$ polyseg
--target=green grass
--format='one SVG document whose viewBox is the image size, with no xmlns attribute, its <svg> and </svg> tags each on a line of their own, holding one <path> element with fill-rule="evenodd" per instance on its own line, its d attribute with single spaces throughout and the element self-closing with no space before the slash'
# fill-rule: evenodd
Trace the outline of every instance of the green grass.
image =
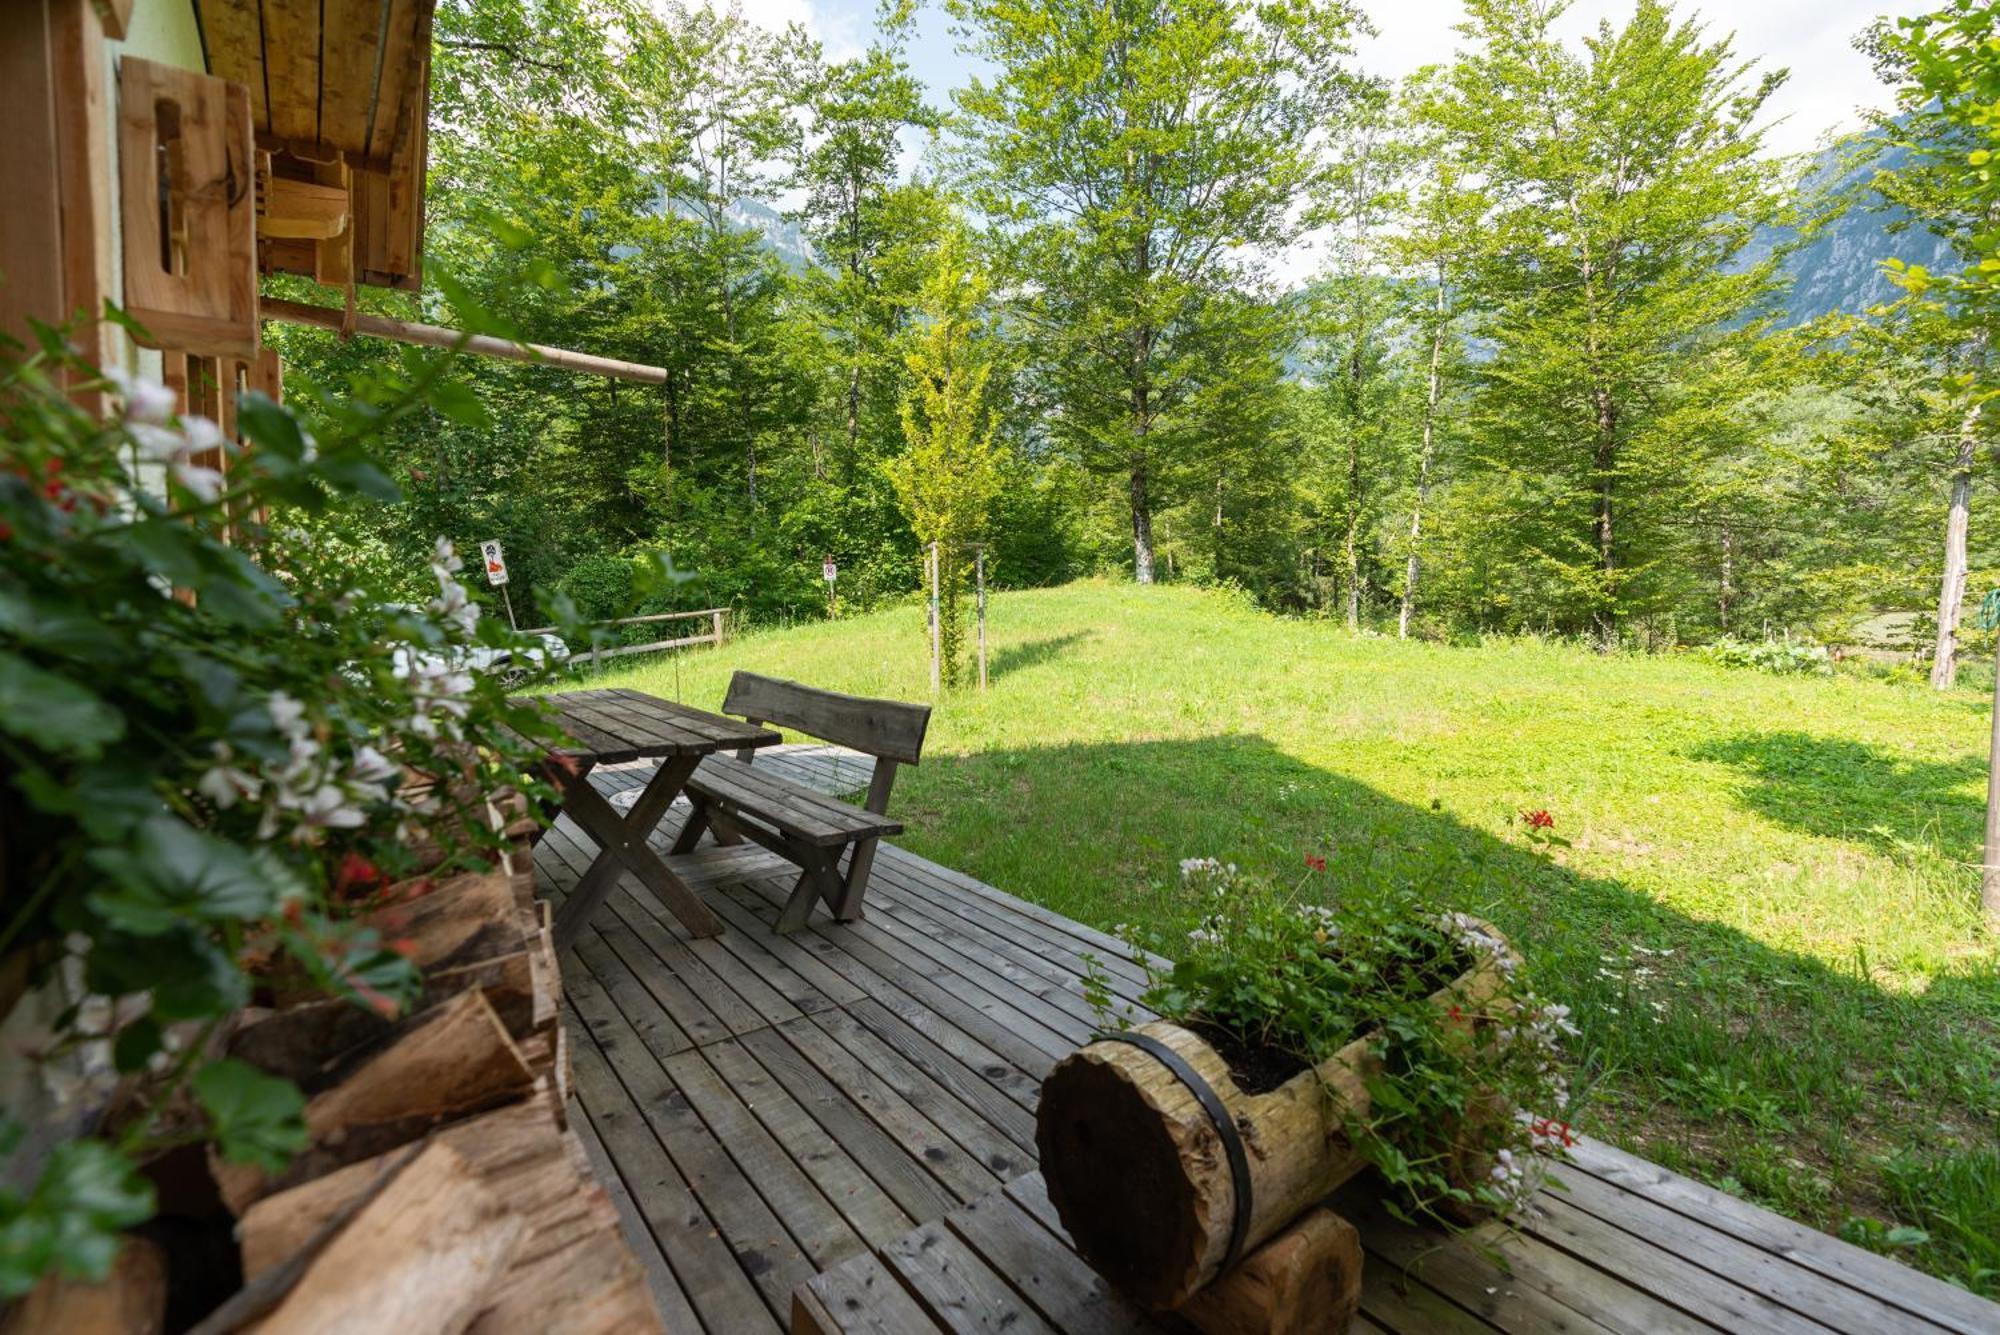
<svg viewBox="0 0 2000 1335">
<path fill-rule="evenodd" d="M 1350 635 L 1329 625 L 1273 619 L 1198 590 L 1087 584 L 994 598 L 992 689 L 948 694 L 936 712 L 923 765 L 900 779 L 895 800 L 913 850 L 1100 927 L 1162 914 L 1178 859 L 1206 854 L 1294 877 L 1308 848 L 1332 850 L 1323 893 L 1375 876 L 1422 877 L 1451 905 L 1492 917 L 1525 949 L 1538 986 L 1575 1006 L 1586 1128 L 1618 1144 L 1990 1294 L 1999 1291 L 2000 944 L 1980 926 L 1976 892 L 1987 720 L 1984 698 L 1855 678 L 1783 678 L 1671 658 L 1610 657 L 1525 640 L 1455 648 Z M 851 692 L 921 699 L 927 695 L 921 609 L 912 607 L 742 639 L 720 650 L 637 667 L 615 679 L 713 708 L 733 667 L 753 668 Z M 1527 808 L 1548 808 L 1569 847 L 1537 852 L 1516 822 Z"/>
</svg>

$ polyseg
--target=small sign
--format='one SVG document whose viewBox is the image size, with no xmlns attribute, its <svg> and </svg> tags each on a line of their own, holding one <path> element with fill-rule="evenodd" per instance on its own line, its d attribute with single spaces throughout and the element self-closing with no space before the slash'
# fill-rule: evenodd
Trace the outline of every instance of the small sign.
<svg viewBox="0 0 2000 1335">
<path fill-rule="evenodd" d="M 488 540 L 481 543 L 481 549 L 486 575 L 491 586 L 505 586 L 508 582 L 508 575 L 501 543 L 497 540 Z"/>
<path fill-rule="evenodd" d="M 823 559 L 822 574 L 824 581 L 830 584 L 835 583 L 837 576 L 837 565 L 831 557 Z"/>
</svg>

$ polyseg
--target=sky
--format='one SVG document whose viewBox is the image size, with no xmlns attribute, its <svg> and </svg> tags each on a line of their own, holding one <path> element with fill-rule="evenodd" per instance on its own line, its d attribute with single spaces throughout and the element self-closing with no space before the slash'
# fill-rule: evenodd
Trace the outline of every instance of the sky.
<svg viewBox="0 0 2000 1335">
<path fill-rule="evenodd" d="M 1702 13 L 1714 31 L 1736 30 L 1738 52 L 1765 67 L 1789 67 L 1792 76 L 1769 105 L 1771 149 L 1782 154 L 1812 149 L 1826 133 L 1857 125 L 1856 107 L 1885 105 L 1888 97 L 1864 58 L 1852 48 L 1852 38 L 1880 14 L 1909 15 L 1936 8 L 1939 0 L 1739 0 L 1735 3 L 1697 2 L 1676 7 Z M 1379 35 L 1359 43 L 1358 62 L 1371 73 L 1398 78 L 1425 63 L 1447 59 L 1458 38 L 1451 28 L 1463 17 L 1461 0 L 1360 0 Z M 746 16 L 771 27 L 800 22 L 838 59 L 866 48 L 875 27 L 875 0 L 740 0 Z M 957 52 L 940 13 L 927 5 L 908 55 L 938 102 L 976 70 L 975 62 Z M 1616 23 L 1631 13 L 1633 0 L 1578 0 L 1560 24 L 1565 33 L 1579 36 L 1607 17 Z"/>
</svg>

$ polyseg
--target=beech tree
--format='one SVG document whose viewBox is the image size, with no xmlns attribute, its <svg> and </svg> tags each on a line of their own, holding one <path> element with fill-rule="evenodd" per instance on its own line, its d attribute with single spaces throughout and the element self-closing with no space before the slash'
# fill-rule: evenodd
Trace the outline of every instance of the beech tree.
<svg viewBox="0 0 2000 1335">
<path fill-rule="evenodd" d="M 1214 366 L 1196 352 L 1217 291 L 1255 284 L 1260 254 L 1288 244 L 1315 222 L 1328 168 L 1317 138 L 1343 111 L 1353 82 L 1343 63 L 1357 19 L 1347 0 L 1047 0 L 1027 7 L 1007 0 L 947 0 L 947 8 L 970 32 L 971 49 L 998 70 L 956 94 L 966 134 L 960 162 L 977 206 L 995 220 L 1004 243 L 1017 311 L 1040 342 L 1039 364 L 1059 411 L 1051 429 L 1091 471 L 1121 480 L 1130 512 L 1134 579 L 1154 580 L 1153 517 L 1200 441 L 1186 408 Z"/>
<path fill-rule="evenodd" d="M 1474 269 L 1494 358 L 1483 368 L 1480 425 L 1484 446 L 1512 497 L 1509 533 L 1519 564 L 1553 583 L 1569 617 L 1612 647 L 1624 615 L 1647 605 L 1649 565 L 1669 548 L 1691 474 L 1718 433 L 1691 418 L 1748 400 L 1738 345 L 1757 336 L 1752 307 L 1771 287 L 1774 262 L 1738 263 L 1757 228 L 1781 215 L 1781 166 L 1764 156 L 1757 114 L 1783 72 L 1754 77 L 1725 39 L 1710 41 L 1694 19 L 1677 21 L 1662 0 L 1641 0 L 1623 28 L 1604 23 L 1575 51 L 1551 32 L 1567 5 L 1539 0 L 1468 0 L 1467 51 L 1443 75 L 1424 115 L 1484 176 L 1491 203 Z"/>
</svg>

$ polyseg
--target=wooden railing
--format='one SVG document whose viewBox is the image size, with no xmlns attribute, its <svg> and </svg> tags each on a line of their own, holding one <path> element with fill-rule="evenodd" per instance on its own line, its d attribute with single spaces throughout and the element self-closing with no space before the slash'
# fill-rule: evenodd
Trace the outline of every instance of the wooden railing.
<svg viewBox="0 0 2000 1335">
<path fill-rule="evenodd" d="M 684 620 L 707 619 L 711 627 L 707 633 L 633 645 L 602 646 L 594 633 L 588 656 L 593 671 L 603 658 L 704 645 L 721 646 L 725 641 L 728 609 L 717 608 L 694 611 L 676 612 L 614 619 L 588 623 L 592 632 L 606 628 Z M 559 628 L 548 626 L 523 630 L 523 634 L 555 633 Z M 584 655 L 575 654 L 571 661 Z"/>
</svg>

